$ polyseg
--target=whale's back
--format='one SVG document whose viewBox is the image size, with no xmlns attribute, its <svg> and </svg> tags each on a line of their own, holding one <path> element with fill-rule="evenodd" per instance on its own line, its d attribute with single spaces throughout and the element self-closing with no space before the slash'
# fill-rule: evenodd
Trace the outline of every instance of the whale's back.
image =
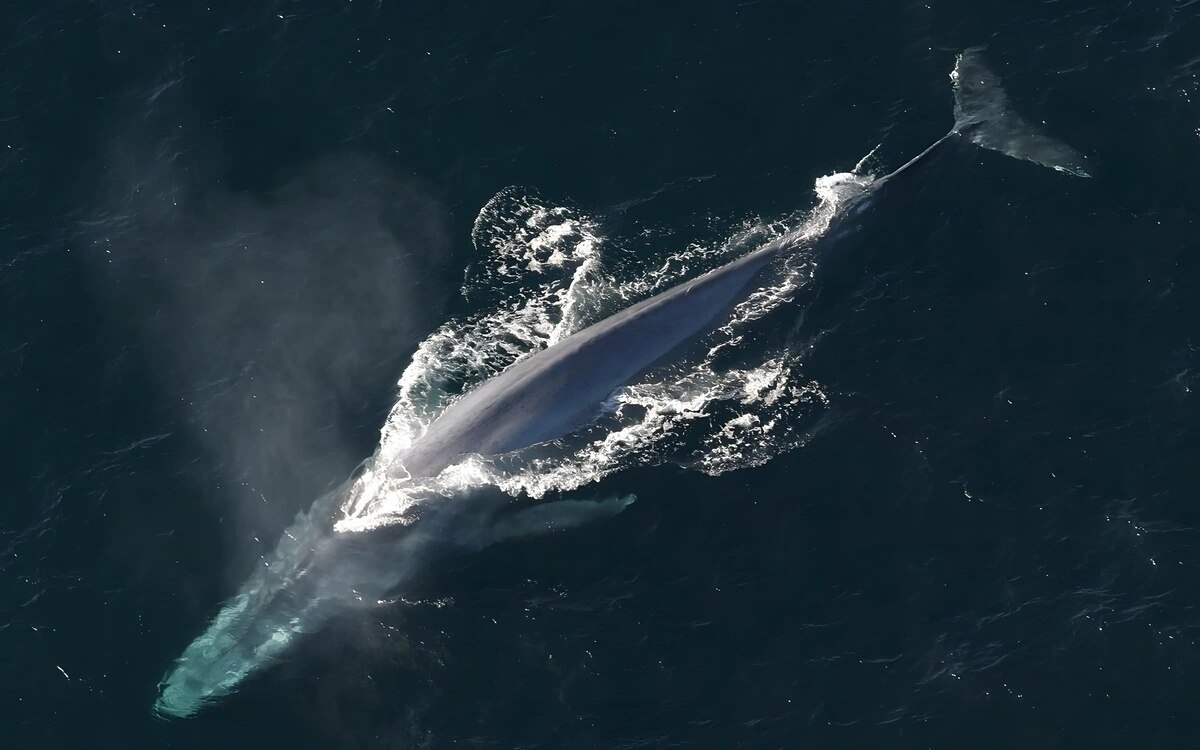
<svg viewBox="0 0 1200 750">
<path fill-rule="evenodd" d="M 522 360 L 470 392 L 446 409 L 408 451 L 401 463 L 411 476 L 434 476 L 464 454 L 498 455 L 564 436 L 592 419 L 606 398 L 676 348 L 707 330 L 743 296 L 747 287 L 762 268 L 790 243 L 778 240 L 757 251 L 624 310 Z"/>
</svg>

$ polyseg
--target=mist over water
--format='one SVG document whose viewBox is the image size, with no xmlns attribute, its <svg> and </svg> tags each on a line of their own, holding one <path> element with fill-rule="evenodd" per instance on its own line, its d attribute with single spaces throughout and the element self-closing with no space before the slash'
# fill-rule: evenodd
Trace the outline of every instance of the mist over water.
<svg viewBox="0 0 1200 750">
<path fill-rule="evenodd" d="M 0 521 L 0 723 L 4 747 L 352 747 L 877 746 L 1186 747 L 1195 744 L 1197 545 L 1194 495 L 1197 409 L 1195 201 L 1200 164 L 1196 5 L 1167 0 L 1124 6 L 1082 2 L 886 5 L 692 4 L 688 8 L 407 4 L 45 4 L 4 9 L 0 162 L 0 423 L 7 427 Z M 788 257 L 728 325 L 613 397 L 597 424 L 566 439 L 491 461 L 470 457 L 431 482 L 400 484 L 381 470 L 463 390 L 587 324 L 792 231 L 823 231 L 820 210 L 849 173 L 884 175 L 931 144 L 956 123 L 948 73 L 959 50 L 981 45 L 1021 122 L 1071 146 L 1087 181 L 1036 166 L 1068 154 L 1030 141 L 1022 162 L 971 147 L 955 151 L 856 222 L 836 253 Z M 158 684 L 223 607 L 284 569 L 271 567 L 315 501 L 322 520 L 389 543 L 336 549 L 320 597 L 282 599 L 270 613 L 309 622 L 222 699 L 184 722 L 154 716 Z"/>
</svg>

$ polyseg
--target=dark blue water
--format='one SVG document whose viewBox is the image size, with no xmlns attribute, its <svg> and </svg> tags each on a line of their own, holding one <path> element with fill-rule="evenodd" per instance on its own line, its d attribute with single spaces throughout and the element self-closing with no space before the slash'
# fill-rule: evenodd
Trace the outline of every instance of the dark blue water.
<svg viewBox="0 0 1200 750">
<path fill-rule="evenodd" d="M 0 417 L 4 438 L 0 515 L 0 725 L 3 747 L 745 747 L 1194 747 L 1200 744 L 1199 430 L 1200 346 L 1200 6 L 1193 1 L 924 3 L 457 4 L 352 1 L 339 3 L 15 3 L 0 13 Z M 939 162 L 825 266 L 761 348 L 790 348 L 830 402 L 793 425 L 809 439 L 762 466 L 710 476 L 669 463 L 616 472 L 578 497 L 636 493 L 639 502 L 608 521 L 451 557 L 423 571 L 400 602 L 339 618 L 200 717 L 169 722 L 151 716 L 158 681 L 299 511 L 370 455 L 416 345 L 446 319 L 474 312 L 459 292 L 479 208 L 512 184 L 596 218 L 611 248 L 666 256 L 689 243 L 721 243 L 740 222 L 776 219 L 811 204 L 814 177 L 849 169 L 876 145 L 880 171 L 895 168 L 951 127 L 948 73 L 960 48 L 984 44 L 1015 105 L 1090 158 L 1090 181 L 974 150 Z"/>
</svg>

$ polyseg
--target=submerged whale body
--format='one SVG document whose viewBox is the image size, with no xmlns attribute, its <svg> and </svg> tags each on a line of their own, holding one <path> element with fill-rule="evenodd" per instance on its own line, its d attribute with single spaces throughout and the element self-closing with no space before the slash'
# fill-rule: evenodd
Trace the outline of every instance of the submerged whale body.
<svg viewBox="0 0 1200 750">
<path fill-rule="evenodd" d="M 235 689 L 247 678 L 278 657 L 302 634 L 315 630 L 333 616 L 361 602 L 371 603 L 399 585 L 438 549 L 476 549 L 502 539 L 528 535 L 547 528 L 565 528 L 616 514 L 631 501 L 627 498 L 603 502 L 559 501 L 505 514 L 494 506 L 447 503 L 409 528 L 382 541 L 368 534 L 334 532 L 333 514 L 347 486 L 321 498 L 286 531 L 273 555 L 220 611 L 203 634 L 188 646 L 160 685 L 155 713 L 168 717 L 187 717 Z M 503 454 L 567 435 L 593 419 L 604 400 L 693 339 L 723 322 L 732 307 L 747 298 L 763 270 L 776 258 L 813 239 L 791 233 L 743 257 L 632 306 L 523 359 L 453 402 L 399 458 L 404 473 L 411 477 L 434 477 L 466 456 Z M 872 182 L 843 206 L 817 242 L 835 242 L 842 234 L 837 224 L 903 186 L 907 178 L 958 143 L 970 143 L 1074 175 L 1087 176 L 1083 157 L 1066 145 L 1044 135 L 1010 109 L 1006 95 L 975 49 L 961 53 L 954 68 L 955 126 L 950 132 L 897 170 Z"/>
</svg>

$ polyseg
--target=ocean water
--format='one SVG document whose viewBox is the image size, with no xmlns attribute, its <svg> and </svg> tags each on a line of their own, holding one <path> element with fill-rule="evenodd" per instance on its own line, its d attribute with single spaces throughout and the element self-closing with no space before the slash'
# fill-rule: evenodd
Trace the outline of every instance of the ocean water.
<svg viewBox="0 0 1200 750">
<path fill-rule="evenodd" d="M 1200 525 L 1200 409 L 1200 3 L 1171 2 L 789 3 L 434 3 L 355 0 L 323 3 L 11 3 L 0 12 L 0 424 L 5 425 L 0 523 L 0 746 L 205 748 L 1032 747 L 1194 747 L 1199 745 Z M 1087 156 L 1089 180 L 967 147 L 930 166 L 893 200 L 879 202 L 848 241 L 785 259 L 714 339 L 614 396 L 610 416 L 572 440 L 502 462 L 470 461 L 420 497 L 368 480 L 462 390 L 590 322 L 790 231 L 821 236 L 842 195 L 903 164 L 953 126 L 950 71 L 960 50 L 980 45 L 1022 115 Z M 421 528 L 422 503 L 499 501 L 523 510 L 579 501 L 620 506 L 592 522 L 422 558 L 388 597 L 340 612 L 193 718 L 171 719 L 153 712 L 159 683 L 228 599 L 266 564 L 295 515 L 350 479 L 361 490 L 333 513 L 347 525 L 397 537 Z"/>
</svg>

